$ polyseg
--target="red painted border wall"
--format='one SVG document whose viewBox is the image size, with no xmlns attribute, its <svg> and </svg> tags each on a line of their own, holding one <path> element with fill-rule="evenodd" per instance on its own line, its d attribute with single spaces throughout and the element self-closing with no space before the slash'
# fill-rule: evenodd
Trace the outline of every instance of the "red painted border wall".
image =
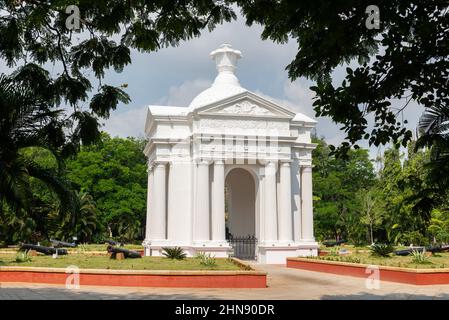
<svg viewBox="0 0 449 320">
<path fill-rule="evenodd" d="M 379 270 L 380 280 L 418 285 L 426 285 L 449 284 L 449 272 L 445 271 L 432 270 L 431 272 L 420 272 L 416 270 L 401 270 L 401 267 L 394 271 L 394 268 L 384 268 L 379 265 Z M 366 265 L 357 266 L 344 263 L 340 264 L 334 263 L 328 263 L 322 260 L 314 261 L 311 259 L 308 261 L 293 259 L 287 259 L 287 267 L 320 272 L 365 278 L 368 278 L 369 273 L 366 273 Z"/>
<path fill-rule="evenodd" d="M 249 274 L 211 275 L 159 275 L 111 274 L 98 274 L 80 273 L 80 285 L 103 286 L 149 287 L 174 287 L 197 288 L 266 288 L 266 274 L 257 273 L 253 275 Z M 50 284 L 65 284 L 67 278 L 70 274 L 58 272 L 20 271 L 8 271 L 0 270 L 0 282 L 20 282 Z"/>
</svg>

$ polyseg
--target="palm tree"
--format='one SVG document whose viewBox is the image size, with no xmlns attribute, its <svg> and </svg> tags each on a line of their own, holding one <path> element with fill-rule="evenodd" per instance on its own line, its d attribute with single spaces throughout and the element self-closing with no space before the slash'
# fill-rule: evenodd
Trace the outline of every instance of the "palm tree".
<svg viewBox="0 0 449 320">
<path fill-rule="evenodd" d="M 57 170 L 44 168 L 23 153 L 26 148 L 35 147 L 47 149 L 58 159 L 58 151 L 63 147 L 66 140 L 64 130 L 61 124 L 60 117 L 63 110 L 55 110 L 45 92 L 41 93 L 32 91 L 17 83 L 13 78 L 0 75 L 0 204 L 0 217 L 6 207 L 10 210 L 17 213 L 22 211 L 29 212 L 31 204 L 32 194 L 30 183 L 30 177 L 36 178 L 41 181 L 58 196 L 62 206 L 69 210 L 75 210 L 75 197 L 70 187 L 70 183 L 59 175 Z"/>
<path fill-rule="evenodd" d="M 416 143 L 415 149 L 426 147 L 430 148 L 431 154 L 431 161 L 429 165 L 432 180 L 441 187 L 441 189 L 446 190 L 449 183 L 449 107 L 445 105 L 435 104 L 433 107 L 427 108 L 423 115 L 421 116 L 418 127 L 420 135 Z"/>
<path fill-rule="evenodd" d="M 59 239 L 63 239 L 68 241 L 72 240 L 73 235 L 77 237 L 79 241 L 83 243 L 91 241 L 95 231 L 98 229 L 99 223 L 97 215 L 98 211 L 92 196 L 85 192 L 82 191 L 76 194 L 76 210 L 73 212 L 61 212 L 57 207 L 50 215 L 50 220 L 53 220 L 54 236 Z"/>
</svg>

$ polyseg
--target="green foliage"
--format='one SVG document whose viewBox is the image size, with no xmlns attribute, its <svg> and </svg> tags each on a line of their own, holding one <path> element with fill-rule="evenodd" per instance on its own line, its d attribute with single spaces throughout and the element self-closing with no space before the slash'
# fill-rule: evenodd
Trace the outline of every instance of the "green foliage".
<svg viewBox="0 0 449 320">
<path fill-rule="evenodd" d="M 194 257 L 195 259 L 202 260 L 206 257 L 206 253 L 201 251 L 200 251 L 196 253 Z"/>
<path fill-rule="evenodd" d="M 187 255 L 181 247 L 164 247 L 162 248 L 163 252 L 162 254 L 166 257 L 170 259 L 178 260 L 182 260 L 186 258 L 187 256 Z"/>
<path fill-rule="evenodd" d="M 382 257 L 389 257 L 391 253 L 392 253 L 394 249 L 392 245 L 388 244 L 373 244 L 372 246 L 371 244 L 370 250 L 372 255 Z"/>
<path fill-rule="evenodd" d="M 29 251 L 19 251 L 16 256 L 15 261 L 19 263 L 29 262 L 32 261 L 32 257 L 29 255 Z"/>
<path fill-rule="evenodd" d="M 339 256 L 340 247 L 331 247 L 329 252 L 328 255 L 329 256 Z"/>
<path fill-rule="evenodd" d="M 54 211 L 50 214 L 49 218 L 54 221 L 57 225 L 54 229 L 53 236 L 59 239 L 63 239 L 70 241 L 73 236 L 77 237 L 78 241 L 83 242 L 90 242 L 92 239 L 95 232 L 100 228 L 98 218 L 98 211 L 95 202 L 93 201 L 93 197 L 85 192 L 77 193 L 78 199 L 76 209 L 74 214 L 70 214 L 65 212 Z"/>
<path fill-rule="evenodd" d="M 449 127 L 449 109 L 447 104 L 442 104 L 439 100 L 438 102 L 428 107 L 420 119 L 418 128 L 419 128 L 420 135 L 416 143 L 415 149 L 428 147 L 430 150 L 430 160 L 427 165 L 429 169 L 429 179 L 440 193 L 444 196 L 447 196 L 447 190 L 449 187 L 449 135 L 448 131 Z"/>
<path fill-rule="evenodd" d="M 67 177 L 83 190 L 89 193 L 95 201 L 98 211 L 98 218 L 101 225 L 107 227 L 108 234 L 104 235 L 109 238 L 116 237 L 124 241 L 131 241 L 142 236 L 141 230 L 145 220 L 146 210 L 146 196 L 147 180 L 146 161 L 143 153 L 144 141 L 133 138 L 111 138 L 106 134 L 102 134 L 101 143 L 82 148 L 75 158 L 67 161 Z"/>
<path fill-rule="evenodd" d="M 419 231 L 409 231 L 402 233 L 400 238 L 399 241 L 400 242 L 407 245 L 411 245 L 411 244 L 420 246 L 424 246 L 429 245 L 429 239 L 421 234 Z"/>
<path fill-rule="evenodd" d="M 449 211 L 442 209 L 433 209 L 431 215 L 431 219 L 430 224 L 428 228 L 428 232 L 433 236 L 435 241 L 439 243 L 449 243 Z"/>
<path fill-rule="evenodd" d="M 332 1 L 314 1 L 312 6 L 308 1 L 248 1 L 241 0 L 236 1 L 242 8 L 248 24 L 258 23 L 264 27 L 262 38 L 284 43 L 292 38 L 297 41 L 298 51 L 294 59 L 287 67 L 289 77 L 293 80 L 303 76 L 316 80 L 317 84 L 311 88 L 316 94 L 314 106 L 317 116 L 327 116 L 340 125 L 346 134 L 346 140 L 336 151 L 343 154 L 354 144 L 363 139 L 376 146 L 391 142 L 401 144 L 405 147 L 412 137 L 411 131 L 404 127 L 402 110 L 406 108 L 412 100 L 422 106 L 427 107 L 434 105 L 448 106 L 449 101 L 448 86 L 442 79 L 447 79 L 449 48 L 445 43 L 449 21 L 447 13 L 448 3 L 436 0 L 422 1 L 409 1 L 395 0 L 379 2 L 380 18 L 379 28 L 367 28 L 366 23 L 369 16 L 365 11 L 370 3 L 357 1 L 343 1 L 336 4 Z M 347 65 L 345 79 L 337 84 L 332 76 L 336 68 L 343 64 Z M 392 99 L 398 99 L 404 101 L 399 108 L 392 108 Z M 373 126 L 368 124 L 367 117 L 374 117 Z"/>
<path fill-rule="evenodd" d="M 210 254 L 207 254 L 203 253 L 199 258 L 200 260 L 200 264 L 208 267 L 212 267 L 217 265 L 217 263 L 215 257 Z"/>
<path fill-rule="evenodd" d="M 55 120 L 52 124 L 61 141 L 67 146 L 61 155 L 72 155 L 83 145 L 97 141 L 100 137 L 98 118 L 107 118 L 112 110 L 116 109 L 120 103 L 128 103 L 131 99 L 122 89 L 127 85 L 113 86 L 103 83 L 105 72 L 110 69 L 120 73 L 131 61 L 131 49 L 147 52 L 156 51 L 166 46 L 176 45 L 180 42 L 200 35 L 203 29 L 211 30 L 218 24 L 224 21 L 230 21 L 236 17 L 228 2 L 211 0 L 172 2 L 168 1 L 150 2 L 141 0 L 129 2 L 118 1 L 108 2 L 97 0 L 76 2 L 65 0 L 45 2 L 21 2 L 6 0 L 1 2 L 2 16 L 0 20 L 0 61 L 10 67 L 18 66 L 13 75 L 20 81 L 16 86 L 39 94 L 40 102 L 54 106 L 58 106 L 64 102 L 73 109 L 66 108 L 68 118 Z M 71 18 L 65 11 L 67 7 L 76 4 L 81 15 L 80 30 L 72 30 L 66 26 L 66 18 Z M 86 75 L 91 71 L 98 81 L 98 85 L 93 85 Z M 70 128 L 71 135 L 60 135 L 62 128 Z M 49 70 L 61 70 L 61 72 L 47 72 L 47 65 Z M 74 36 L 78 31 L 83 36 Z M 96 93 L 92 88 L 98 88 Z"/>
<path fill-rule="evenodd" d="M 373 166 L 368 156 L 367 150 L 351 150 L 348 154 L 348 158 L 344 159 L 335 157 L 330 154 L 330 150 L 324 140 L 315 138 L 314 142 L 318 144 L 312 155 L 314 167 L 313 176 L 313 189 L 315 198 L 314 205 L 315 232 L 318 239 L 344 239 L 353 242 L 366 242 L 366 229 L 360 222 L 360 217 L 362 209 L 362 205 L 360 199 L 354 195 L 370 187 L 374 184 L 375 178 Z"/>
<path fill-rule="evenodd" d="M 412 261 L 413 263 L 422 264 L 429 264 L 431 263 L 428 256 L 427 257 L 424 251 L 413 250 L 411 253 Z"/>
</svg>

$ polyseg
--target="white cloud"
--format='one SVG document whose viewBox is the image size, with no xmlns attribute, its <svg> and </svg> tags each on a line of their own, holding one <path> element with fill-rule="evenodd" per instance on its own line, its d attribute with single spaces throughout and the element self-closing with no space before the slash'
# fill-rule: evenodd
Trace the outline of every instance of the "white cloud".
<svg viewBox="0 0 449 320">
<path fill-rule="evenodd" d="M 206 89 L 210 87 L 212 83 L 210 80 L 200 79 L 196 79 L 183 82 L 180 86 L 172 86 L 169 88 L 169 92 L 167 96 L 162 97 L 159 101 L 160 105 L 165 105 L 176 106 L 187 107 L 194 98 L 201 92 Z"/>
<path fill-rule="evenodd" d="M 107 132 L 112 136 L 127 137 L 131 136 L 138 137 L 144 137 L 144 129 L 147 107 L 140 107 L 138 108 L 132 108 L 120 113 L 113 113 L 109 119 L 104 122 L 103 130 Z"/>
<path fill-rule="evenodd" d="M 291 104 L 295 106 L 297 110 L 309 116 L 314 116 L 314 112 L 312 108 L 314 93 L 309 89 L 310 85 L 304 83 L 299 81 L 291 82 L 287 80 L 284 85 L 284 93 L 288 101 L 291 101 Z"/>
</svg>

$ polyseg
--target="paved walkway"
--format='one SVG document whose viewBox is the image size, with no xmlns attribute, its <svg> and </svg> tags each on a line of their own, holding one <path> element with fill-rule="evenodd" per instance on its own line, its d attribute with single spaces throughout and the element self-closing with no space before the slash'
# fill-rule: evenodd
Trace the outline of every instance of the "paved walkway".
<svg viewBox="0 0 449 320">
<path fill-rule="evenodd" d="M 449 299 L 449 285 L 418 286 L 401 284 L 390 282 L 380 282 L 380 289 L 367 289 L 365 285 L 365 279 L 327 274 L 286 268 L 282 266 L 264 265 L 257 265 L 258 269 L 268 272 L 268 288 L 262 289 L 210 289 L 144 288 L 104 287 L 82 286 L 77 290 L 68 290 L 64 286 L 9 283 L 0 283 L 0 300 L 13 299 L 37 299 L 41 300 L 62 299 L 254 299 L 258 300 L 269 299 L 397 299 Z"/>
</svg>

